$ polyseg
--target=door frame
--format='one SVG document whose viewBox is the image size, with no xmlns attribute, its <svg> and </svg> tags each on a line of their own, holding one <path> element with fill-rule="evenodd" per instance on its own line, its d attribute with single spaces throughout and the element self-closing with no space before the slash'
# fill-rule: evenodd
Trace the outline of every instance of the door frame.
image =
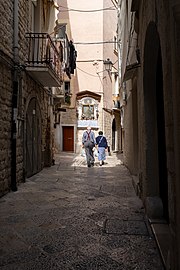
<svg viewBox="0 0 180 270">
<path fill-rule="evenodd" d="M 76 136 L 77 138 L 76 134 L 77 128 L 75 124 L 63 124 L 61 125 L 60 123 L 60 151 L 63 151 L 63 127 L 73 127 L 74 129 L 74 147 L 73 151 L 75 154 L 76 150 Z"/>
</svg>

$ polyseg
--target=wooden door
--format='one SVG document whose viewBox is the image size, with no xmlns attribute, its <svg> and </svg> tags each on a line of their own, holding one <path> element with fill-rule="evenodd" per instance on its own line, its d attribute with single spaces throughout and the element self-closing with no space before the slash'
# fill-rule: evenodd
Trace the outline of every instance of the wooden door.
<svg viewBox="0 0 180 270">
<path fill-rule="evenodd" d="M 64 126 L 63 129 L 63 151 L 67 151 L 74 152 L 74 127 L 70 126 Z"/>
<path fill-rule="evenodd" d="M 35 174 L 41 170 L 41 122 L 40 109 L 38 105 L 37 101 L 34 97 L 30 102 L 27 110 L 26 117 L 26 169 L 27 177 L 29 177 Z"/>
</svg>

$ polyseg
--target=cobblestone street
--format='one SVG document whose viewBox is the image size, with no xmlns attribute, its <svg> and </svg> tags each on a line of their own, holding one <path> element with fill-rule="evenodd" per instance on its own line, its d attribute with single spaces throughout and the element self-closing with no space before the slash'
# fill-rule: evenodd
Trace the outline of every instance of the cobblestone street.
<svg viewBox="0 0 180 270">
<path fill-rule="evenodd" d="M 0 199 L 0 270 L 29 270 L 33 269 L 52 270 L 108 270 L 112 269 L 133 270 L 160 270 L 164 269 L 155 241 L 145 216 L 141 200 L 136 195 L 132 183 L 132 178 L 118 155 L 113 154 L 107 158 L 105 165 L 100 168 L 96 157 L 95 167 L 87 168 L 84 158 L 75 154 L 63 153 L 56 157 L 55 165 L 45 169 L 29 179 L 18 187 L 18 191 L 9 193 Z"/>
</svg>

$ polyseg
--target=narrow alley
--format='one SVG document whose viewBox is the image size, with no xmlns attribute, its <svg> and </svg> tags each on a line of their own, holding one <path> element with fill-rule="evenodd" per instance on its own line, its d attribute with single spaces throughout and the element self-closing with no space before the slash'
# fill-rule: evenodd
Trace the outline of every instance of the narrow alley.
<svg viewBox="0 0 180 270">
<path fill-rule="evenodd" d="M 142 202 L 135 194 L 130 173 L 123 164 L 121 155 L 114 153 L 108 157 L 104 166 L 100 167 L 96 159 L 95 167 L 87 168 L 84 157 L 71 153 L 64 152 L 56 156 L 55 165 L 44 169 L 37 174 L 27 179 L 26 183 L 20 185 L 17 192 L 10 192 L 0 199 L 0 270 L 56 270 L 107 270 L 112 269 L 133 270 L 160 270 L 164 269 L 155 241 L 144 212 Z"/>
</svg>

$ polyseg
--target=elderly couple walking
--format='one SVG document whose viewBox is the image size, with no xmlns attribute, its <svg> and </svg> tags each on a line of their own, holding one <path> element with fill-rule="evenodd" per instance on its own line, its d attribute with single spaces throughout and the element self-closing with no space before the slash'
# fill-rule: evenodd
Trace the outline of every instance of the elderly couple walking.
<svg viewBox="0 0 180 270">
<path fill-rule="evenodd" d="M 84 131 L 82 138 L 82 147 L 85 148 L 85 152 L 86 156 L 87 164 L 88 167 L 94 166 L 94 156 L 93 149 L 95 146 L 98 150 L 98 159 L 100 163 L 100 165 L 101 167 L 104 163 L 105 158 L 106 160 L 106 154 L 105 152 L 107 148 L 108 150 L 108 146 L 106 138 L 103 136 L 103 132 L 101 131 L 99 131 L 99 137 L 98 135 L 95 139 L 95 135 L 90 126 L 88 126 L 86 131 Z"/>
</svg>

